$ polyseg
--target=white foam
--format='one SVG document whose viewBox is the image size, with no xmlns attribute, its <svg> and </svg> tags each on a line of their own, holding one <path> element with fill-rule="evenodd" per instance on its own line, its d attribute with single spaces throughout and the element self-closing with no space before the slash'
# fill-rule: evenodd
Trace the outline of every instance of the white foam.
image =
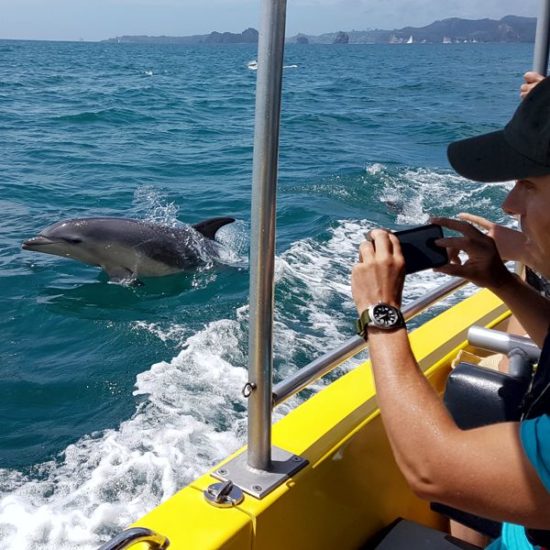
<svg viewBox="0 0 550 550">
<path fill-rule="evenodd" d="M 367 174 L 374 175 L 381 179 L 384 185 L 380 200 L 387 205 L 389 210 L 396 213 L 395 224 L 412 225 L 427 223 L 429 217 L 451 211 L 455 214 L 461 211 L 468 211 L 481 208 L 492 213 L 500 223 L 505 222 L 499 205 L 494 203 L 486 194 L 487 187 L 509 190 L 514 182 L 505 182 L 498 184 L 486 184 L 474 182 L 465 179 L 453 173 L 439 172 L 423 168 L 402 170 L 391 172 L 381 164 L 373 164 L 366 167 Z"/>
<path fill-rule="evenodd" d="M 144 218 L 150 222 L 168 226 L 174 227 L 180 224 L 177 218 L 179 211 L 178 206 L 173 202 L 168 202 L 159 190 L 149 185 L 145 185 L 137 188 L 134 194 L 134 206 L 144 211 Z"/>
<path fill-rule="evenodd" d="M 372 175 L 376 175 L 382 172 L 385 168 L 383 164 L 379 163 L 374 163 L 367 165 L 366 170 L 368 174 Z"/>
<path fill-rule="evenodd" d="M 239 219 L 234 222 L 226 225 L 217 230 L 215 238 L 217 242 L 221 245 L 218 249 L 219 262 L 236 267 L 246 267 L 248 263 L 249 229 L 247 224 Z"/>
<path fill-rule="evenodd" d="M 256 59 L 252 59 L 254 60 L 250 60 L 247 64 L 247 68 L 250 70 L 256 71 L 258 67 L 258 64 Z M 283 68 L 284 69 L 298 68 L 298 64 L 292 64 L 288 65 L 284 65 Z"/>
<path fill-rule="evenodd" d="M 0 469 L 0 537 L 6 550 L 92 549 L 134 521 L 241 445 L 245 439 L 246 422 L 245 403 L 240 391 L 246 381 L 248 306 L 242 305 L 230 319 L 215 320 L 193 335 L 185 325 L 162 326 L 145 322 L 134 323 L 133 330 L 145 330 L 162 340 L 176 342 L 181 350 L 173 359 L 156 363 L 137 377 L 135 393 L 138 401 L 135 413 L 118 428 L 88 435 L 69 447 L 58 460 L 38 465 L 29 473 Z M 274 354 L 278 380 L 353 335 L 354 310 L 349 279 L 363 233 L 375 225 L 368 220 L 341 220 L 328 229 L 325 241 L 309 238 L 293 243 L 276 261 L 276 294 Z M 432 209 L 432 203 L 422 194 L 435 187 L 439 203 L 465 211 L 469 200 L 480 198 L 474 189 L 457 189 L 453 199 L 450 192 L 455 184 L 449 175 L 419 170 L 405 171 L 392 175 L 386 167 L 378 164 L 369 172 L 391 187 L 386 191 L 404 204 L 403 217 L 420 224 Z M 406 302 L 436 286 L 445 276 L 424 272 L 407 278 Z M 160 210 L 154 210 L 156 220 L 166 215 L 162 201 L 153 193 L 142 191 L 153 206 L 160 200 Z M 295 397 L 275 410 L 274 419 L 280 418 L 302 399 Z M 240 228 L 227 227 L 229 243 L 242 237 Z M 317 391 L 327 383 L 319 380 L 310 390 Z M 345 364 L 344 371 L 360 361 L 356 359 Z"/>
<path fill-rule="evenodd" d="M 158 363 L 137 377 L 135 394 L 146 398 L 133 417 L 122 423 L 118 429 L 88 436 L 67 448 L 61 460 L 40 465 L 37 478 L 14 472 L 0 471 L 3 489 L 0 501 L 0 533 L 4 547 L 16 550 L 93 548 L 159 503 L 240 445 L 244 431 L 241 390 L 246 380 L 241 343 L 244 339 L 242 322 L 223 320 L 212 323 L 204 330 L 186 340 L 182 351 L 170 361 Z"/>
</svg>

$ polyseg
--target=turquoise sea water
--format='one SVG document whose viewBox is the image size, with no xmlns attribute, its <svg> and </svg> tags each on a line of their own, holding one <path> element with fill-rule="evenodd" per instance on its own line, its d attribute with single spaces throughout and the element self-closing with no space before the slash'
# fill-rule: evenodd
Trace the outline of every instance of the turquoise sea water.
<svg viewBox="0 0 550 550">
<path fill-rule="evenodd" d="M 201 47 L 0 41 L 0 423 L 0 541 L 9 549 L 94 548 L 242 444 L 245 434 L 245 403 L 240 392 L 246 379 L 248 254 L 255 75 L 247 64 L 256 58 L 255 46 Z M 339 46 L 288 46 L 286 52 L 278 192 L 275 360 L 278 380 L 353 334 L 349 274 L 362 233 L 370 227 L 425 223 L 430 214 L 452 215 L 467 210 L 503 221 L 499 206 L 509 185 L 486 186 L 467 182 L 451 173 L 444 151 L 448 141 L 501 127 L 516 106 L 521 75 L 530 67 L 531 44 L 465 44 L 461 45 Z M 69 260 L 20 250 L 21 242 L 53 222 L 69 217 L 114 216 L 143 218 L 170 225 L 195 223 L 212 216 L 234 216 L 238 221 L 219 232 L 226 254 L 224 263 L 173 277 L 147 280 L 141 288 L 110 283 L 98 269 Z M 425 272 L 407 282 L 407 301 L 442 282 L 440 277 Z M 300 400 L 295 398 L 275 412 L 277 418 Z"/>
</svg>

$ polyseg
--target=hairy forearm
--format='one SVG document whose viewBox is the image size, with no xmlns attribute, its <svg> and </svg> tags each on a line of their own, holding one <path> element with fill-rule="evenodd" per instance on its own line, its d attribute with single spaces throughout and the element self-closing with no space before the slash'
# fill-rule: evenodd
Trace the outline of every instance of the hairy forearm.
<svg viewBox="0 0 550 550">
<path fill-rule="evenodd" d="M 395 332 L 388 333 L 372 331 L 369 335 L 369 348 L 375 379 L 378 402 L 381 409 L 384 425 L 400 469 L 415 492 L 422 495 L 437 494 L 440 474 L 446 471 L 444 462 L 445 450 L 449 449 L 450 442 L 460 430 L 451 418 L 441 400 L 422 373 L 413 356 L 406 331 L 403 329 Z"/>
<path fill-rule="evenodd" d="M 513 274 L 506 283 L 491 289 L 498 297 L 504 301 L 533 340 L 538 346 L 542 347 L 545 338 L 550 324 L 550 301 L 542 296 L 534 289 L 530 287 Z"/>
<path fill-rule="evenodd" d="M 421 498 L 439 502 L 500 521 L 508 521 L 536 528 L 548 528 L 548 509 L 550 505 L 550 497 L 521 448 L 518 423 L 500 423 L 481 428 L 463 431 L 458 428 L 439 397 L 421 372 L 412 354 L 406 332 L 402 330 L 390 333 L 369 332 L 370 350 L 379 404 L 387 434 L 399 467 L 413 491 Z"/>
</svg>

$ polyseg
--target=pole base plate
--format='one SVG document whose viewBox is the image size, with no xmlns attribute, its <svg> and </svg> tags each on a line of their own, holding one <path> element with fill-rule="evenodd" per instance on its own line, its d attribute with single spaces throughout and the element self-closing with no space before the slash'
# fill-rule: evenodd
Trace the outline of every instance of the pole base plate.
<svg viewBox="0 0 550 550">
<path fill-rule="evenodd" d="M 274 446 L 271 450 L 272 457 L 270 469 L 267 471 L 254 469 L 248 466 L 246 450 L 210 474 L 217 479 L 224 481 L 230 480 L 243 491 L 257 499 L 261 499 L 287 480 L 294 474 L 309 463 L 306 459 Z"/>
</svg>

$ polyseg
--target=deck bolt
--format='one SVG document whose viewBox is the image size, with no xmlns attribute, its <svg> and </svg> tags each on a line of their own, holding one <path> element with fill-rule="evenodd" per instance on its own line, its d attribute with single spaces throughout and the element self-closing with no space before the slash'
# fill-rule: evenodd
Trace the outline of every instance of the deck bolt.
<svg viewBox="0 0 550 550">
<path fill-rule="evenodd" d="M 302 460 L 300 456 L 295 455 L 292 457 L 292 461 L 298 462 L 302 462 L 300 461 Z"/>
<path fill-rule="evenodd" d="M 222 468 L 223 469 L 219 469 L 217 473 L 222 476 L 225 476 L 227 474 L 227 470 Z"/>
<path fill-rule="evenodd" d="M 252 489 L 257 492 L 261 492 L 262 490 L 262 486 L 258 485 L 254 485 L 253 484 Z"/>
</svg>

